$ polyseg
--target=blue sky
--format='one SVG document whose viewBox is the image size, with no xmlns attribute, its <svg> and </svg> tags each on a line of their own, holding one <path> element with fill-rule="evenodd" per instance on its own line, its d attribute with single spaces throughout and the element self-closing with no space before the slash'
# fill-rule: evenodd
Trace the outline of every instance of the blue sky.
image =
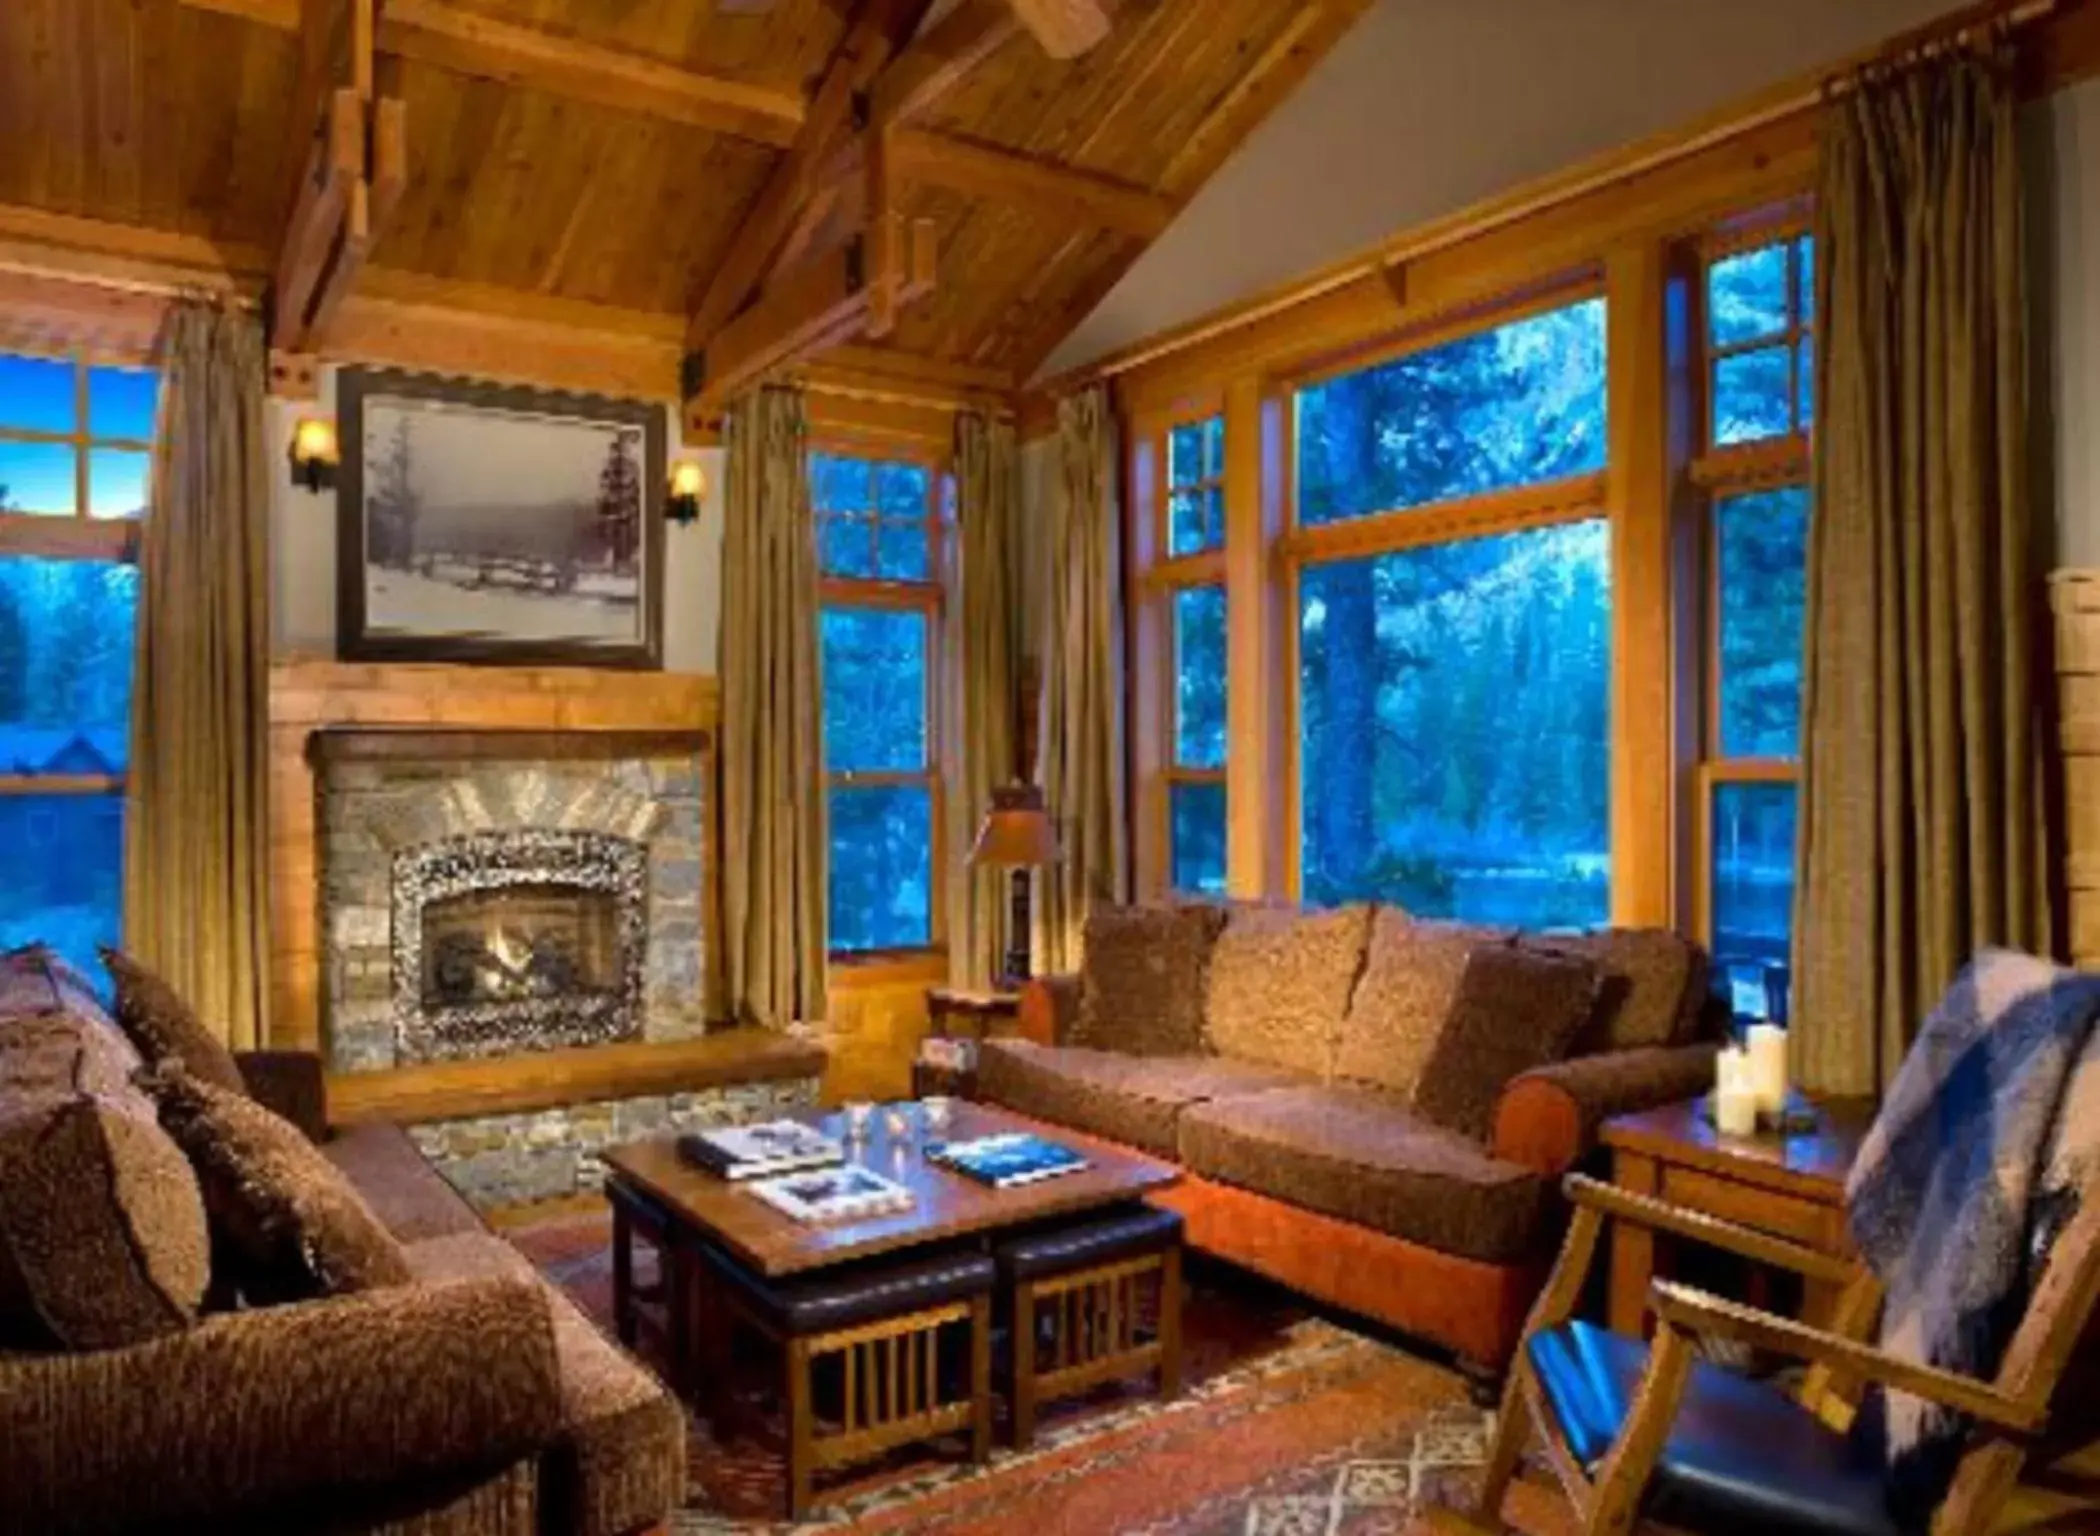
<svg viewBox="0 0 2100 1536">
<path fill-rule="evenodd" d="M 74 367 L 67 361 L 0 355 L 0 434 L 10 428 L 43 433 L 71 433 L 78 427 Z M 75 454 L 68 445 L 0 439 L 0 486 L 5 486 L 10 509 L 70 515 L 75 507 Z M 146 371 L 95 367 L 89 371 L 89 428 L 96 438 L 145 440 L 152 435 L 158 376 Z M 97 448 L 89 452 L 90 508 L 99 516 L 127 515 L 144 508 L 148 455 L 128 450 Z"/>
</svg>

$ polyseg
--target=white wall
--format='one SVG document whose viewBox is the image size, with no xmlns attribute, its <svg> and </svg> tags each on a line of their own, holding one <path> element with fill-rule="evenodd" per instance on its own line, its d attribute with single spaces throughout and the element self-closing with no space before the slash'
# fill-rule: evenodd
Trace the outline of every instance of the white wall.
<svg viewBox="0 0 2100 1536">
<path fill-rule="evenodd" d="M 272 461 L 271 547 L 273 646 L 278 653 L 333 654 L 336 641 L 336 496 L 331 492 L 315 495 L 292 485 L 280 451 Z M 690 527 L 667 526 L 665 548 L 664 667 L 670 672 L 712 674 L 717 670 L 720 612 L 720 568 L 723 515 L 724 452 L 720 449 L 680 450 L 676 413 L 666 406 L 672 457 L 695 456 L 703 465 L 708 486 L 700 518 Z M 287 444 L 296 418 L 307 410 L 335 413 L 333 369 L 324 371 L 317 405 L 272 400 L 269 405 L 272 442 Z"/>
<path fill-rule="evenodd" d="M 2035 298 L 2033 415 L 2037 429 L 2036 483 L 2043 507 L 2054 507 L 2057 539 L 2056 565 L 2100 568 L 2100 81 L 2089 81 L 2033 107 L 2028 123 L 2031 283 Z"/>
<path fill-rule="evenodd" d="M 1674 128 L 1955 7 L 1951 0 L 1380 0 L 1239 150 L 1051 359 L 1048 372 L 1072 367 L 1343 258 L 1388 236 L 1625 144 Z"/>
</svg>

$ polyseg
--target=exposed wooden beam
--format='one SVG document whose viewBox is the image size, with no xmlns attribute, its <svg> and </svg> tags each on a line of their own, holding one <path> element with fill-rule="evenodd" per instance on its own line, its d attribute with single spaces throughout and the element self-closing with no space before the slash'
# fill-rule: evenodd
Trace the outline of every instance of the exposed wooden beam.
<svg viewBox="0 0 2100 1536">
<path fill-rule="evenodd" d="M 1019 22 L 1007 0 L 962 0 L 901 50 L 873 88 L 870 98 L 870 120 L 883 123 L 903 123 L 923 114 L 1021 30 Z"/>
<path fill-rule="evenodd" d="M 704 353 L 695 354 L 696 369 L 687 405 L 688 425 L 697 425 L 720 410 L 734 394 L 771 372 L 796 363 L 865 332 L 875 299 L 868 279 L 871 232 L 824 253 L 774 281 L 759 300 L 724 327 Z M 919 221 L 897 239 L 904 253 L 893 276 L 891 302 L 899 309 L 932 289 L 935 276 L 935 236 L 931 221 Z"/>
<path fill-rule="evenodd" d="M 1174 219 L 1178 208 L 1171 200 L 1139 185 L 954 137 L 912 128 L 892 129 L 891 165 L 899 176 L 985 199 L 1116 230 L 1147 240 L 1156 239 Z"/>
<path fill-rule="evenodd" d="M 1012 10 L 1052 58 L 1063 60 L 1075 58 L 1097 46 L 1109 33 L 1109 20 L 1099 0 L 1009 0 Z"/>
<path fill-rule="evenodd" d="M 368 193 L 364 180 L 367 153 L 365 104 L 354 88 L 343 85 L 330 94 L 322 124 L 307 157 L 307 167 L 280 246 L 271 299 L 272 347 L 287 351 L 303 350 L 308 340 L 309 325 L 340 244 L 345 238 L 354 213 L 366 223 L 365 238 L 369 235 Z"/>
<path fill-rule="evenodd" d="M 189 8 L 226 15 L 285 31 L 298 31 L 302 23 L 300 0 L 180 0 Z"/>
<path fill-rule="evenodd" d="M 801 131 L 744 218 L 737 237 L 696 303 L 687 339 L 689 350 L 703 350 L 751 298 L 825 183 L 825 170 L 835 144 L 852 129 L 856 99 L 872 89 L 884 68 L 930 9 L 931 0 L 865 0 L 813 95 Z"/>
<path fill-rule="evenodd" d="M 0 269 L 67 276 L 106 287 L 156 293 L 187 286 L 254 294 L 268 273 L 272 257 L 259 247 L 224 243 L 201 236 L 61 214 L 27 206 L 0 204 Z"/>
<path fill-rule="evenodd" d="M 570 99 L 649 115 L 784 148 L 795 142 L 806 112 L 800 95 L 682 68 L 658 59 L 500 20 L 438 0 L 385 0 L 378 42 L 382 51 L 469 75 L 502 81 Z"/>
</svg>

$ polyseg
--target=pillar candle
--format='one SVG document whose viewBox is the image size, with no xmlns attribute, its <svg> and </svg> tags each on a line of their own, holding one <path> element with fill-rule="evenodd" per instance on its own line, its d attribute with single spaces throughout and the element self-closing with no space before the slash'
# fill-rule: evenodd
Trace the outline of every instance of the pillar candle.
<svg viewBox="0 0 2100 1536">
<path fill-rule="evenodd" d="M 1777 1025 L 1756 1024 L 1748 1030 L 1748 1052 L 1751 1084 L 1759 1112 L 1776 1117 L 1784 1108 L 1788 1089 L 1786 1031 Z"/>
<path fill-rule="evenodd" d="M 1714 1117 L 1717 1129 L 1721 1134 L 1731 1136 L 1751 1136 L 1757 1129 L 1758 1097 L 1749 1087 L 1731 1084 L 1716 1091 L 1713 1100 Z"/>
</svg>

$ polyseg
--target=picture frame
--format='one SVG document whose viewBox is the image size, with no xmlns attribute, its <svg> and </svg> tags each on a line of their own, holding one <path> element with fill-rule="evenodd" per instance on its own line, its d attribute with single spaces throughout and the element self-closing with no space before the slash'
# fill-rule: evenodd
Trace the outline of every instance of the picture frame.
<svg viewBox="0 0 2100 1536">
<path fill-rule="evenodd" d="M 654 669 L 662 666 L 664 523 L 667 435 L 663 409 L 651 403 L 386 370 L 344 368 L 337 376 L 337 409 L 342 455 L 337 496 L 337 632 L 341 659 Z"/>
</svg>

